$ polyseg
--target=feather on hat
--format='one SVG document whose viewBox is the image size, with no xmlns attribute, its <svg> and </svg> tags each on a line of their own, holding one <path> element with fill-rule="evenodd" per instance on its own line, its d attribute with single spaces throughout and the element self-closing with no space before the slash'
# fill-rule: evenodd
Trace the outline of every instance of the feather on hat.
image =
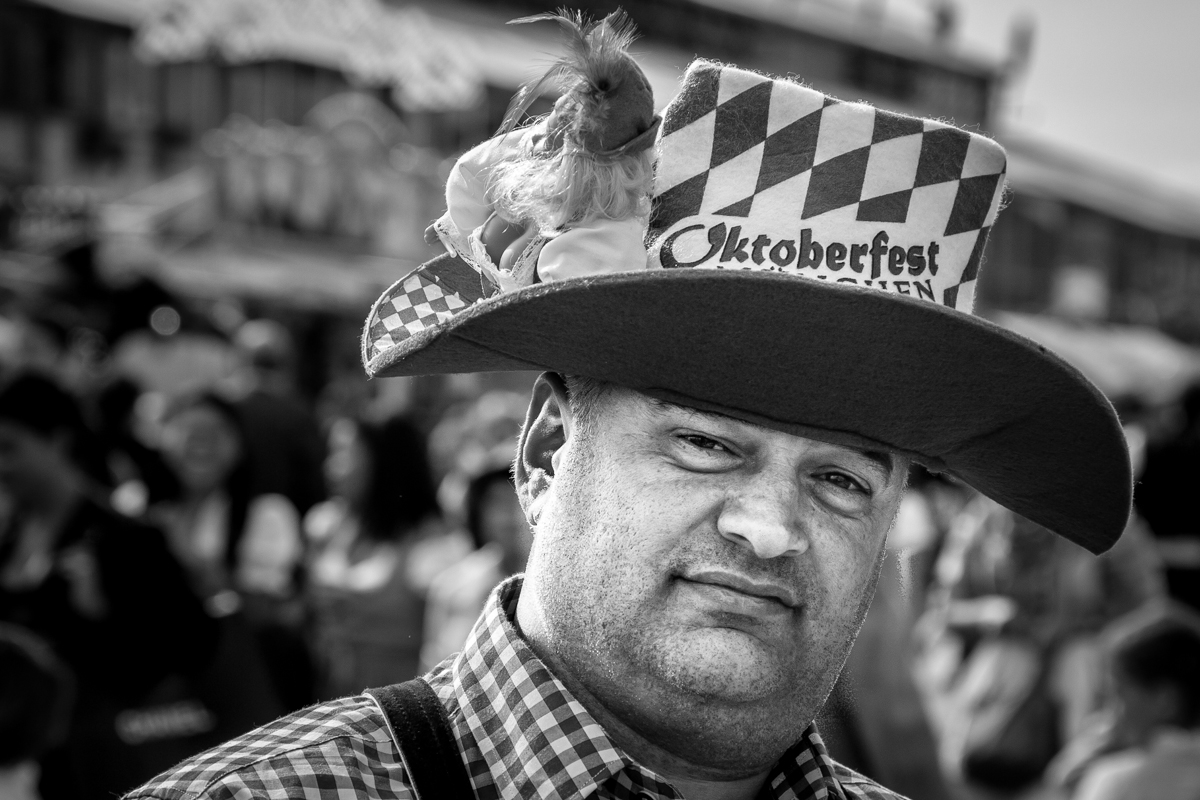
<svg viewBox="0 0 1200 800">
<path fill-rule="evenodd" d="M 551 21 L 557 22 L 566 34 L 567 52 L 540 77 L 524 84 L 513 99 L 499 132 L 505 133 L 514 129 L 535 99 L 549 86 L 559 84 L 564 90 L 547 122 L 548 137 L 596 156 L 618 156 L 638 152 L 653 145 L 660 118 L 654 114 L 653 95 L 648 79 L 627 51 L 637 36 L 633 24 L 624 11 L 619 9 L 598 21 L 589 20 L 579 13 L 563 9 L 556 13 L 545 13 L 513 20 L 511 24 Z"/>
</svg>

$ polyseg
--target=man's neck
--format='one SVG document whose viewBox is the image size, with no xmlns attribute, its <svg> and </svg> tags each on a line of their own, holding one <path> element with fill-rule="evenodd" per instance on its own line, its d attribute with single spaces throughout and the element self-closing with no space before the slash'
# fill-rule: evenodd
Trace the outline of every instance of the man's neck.
<svg viewBox="0 0 1200 800">
<path fill-rule="evenodd" d="M 522 591 L 518 601 L 515 622 L 517 629 L 535 654 L 540 658 L 601 726 L 612 741 L 642 765 L 668 780 L 686 800 L 753 800 L 757 795 L 770 772 L 766 771 L 750 776 L 725 776 L 673 754 L 644 737 L 612 712 L 582 684 L 557 657 L 550 644 L 543 614 L 534 592 Z"/>
</svg>

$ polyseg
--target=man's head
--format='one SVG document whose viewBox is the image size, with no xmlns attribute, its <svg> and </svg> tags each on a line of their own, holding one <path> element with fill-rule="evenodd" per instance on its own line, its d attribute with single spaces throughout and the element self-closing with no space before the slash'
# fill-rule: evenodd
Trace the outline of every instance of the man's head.
<svg viewBox="0 0 1200 800">
<path fill-rule="evenodd" d="M 537 380 L 515 471 L 520 497 L 536 533 L 517 620 L 573 690 L 593 698 L 624 725 L 680 758 L 726 772 L 753 772 L 773 762 L 797 738 L 822 704 L 852 643 L 874 588 L 885 539 L 904 489 L 907 462 L 893 455 L 838 446 L 667 403 L 625 388 L 545 374 Z"/>
</svg>

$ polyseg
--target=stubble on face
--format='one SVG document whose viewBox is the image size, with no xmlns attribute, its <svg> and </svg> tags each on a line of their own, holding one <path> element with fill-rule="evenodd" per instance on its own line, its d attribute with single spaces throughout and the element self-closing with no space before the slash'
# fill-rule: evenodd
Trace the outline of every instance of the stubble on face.
<svg viewBox="0 0 1200 800">
<path fill-rule="evenodd" d="M 878 512 L 888 518 L 873 525 L 874 541 L 864 538 L 861 526 L 822 511 L 823 529 L 805 556 L 759 559 L 744 544 L 718 532 L 714 520 L 730 492 L 719 477 L 691 474 L 660 458 L 662 426 L 647 398 L 618 389 L 596 412 L 591 425 L 576 431 L 554 479 L 553 499 L 539 525 L 525 590 L 535 592 L 547 626 L 539 649 L 573 691 L 592 698 L 634 732 L 686 760 L 728 774 L 750 774 L 769 765 L 800 736 L 830 691 L 868 606 L 883 553 L 882 540 L 895 508 L 882 503 Z M 722 589 L 688 579 L 714 569 L 746 576 L 761 583 L 788 587 L 790 607 L 726 605 Z"/>
</svg>

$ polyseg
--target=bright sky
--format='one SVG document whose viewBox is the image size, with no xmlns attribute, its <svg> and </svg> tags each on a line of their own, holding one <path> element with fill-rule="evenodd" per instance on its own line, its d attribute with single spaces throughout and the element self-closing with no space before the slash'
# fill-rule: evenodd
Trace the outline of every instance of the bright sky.
<svg viewBox="0 0 1200 800">
<path fill-rule="evenodd" d="M 1006 52 L 1012 21 L 1020 15 L 1032 16 L 1036 24 L 1032 61 L 1024 80 L 1015 86 L 1004 120 L 1012 131 L 1033 133 L 1055 143 L 1200 195 L 1200 0 L 957 0 L 961 40 L 992 56 Z M 890 0 L 898 5 L 907 0 Z"/>
</svg>

